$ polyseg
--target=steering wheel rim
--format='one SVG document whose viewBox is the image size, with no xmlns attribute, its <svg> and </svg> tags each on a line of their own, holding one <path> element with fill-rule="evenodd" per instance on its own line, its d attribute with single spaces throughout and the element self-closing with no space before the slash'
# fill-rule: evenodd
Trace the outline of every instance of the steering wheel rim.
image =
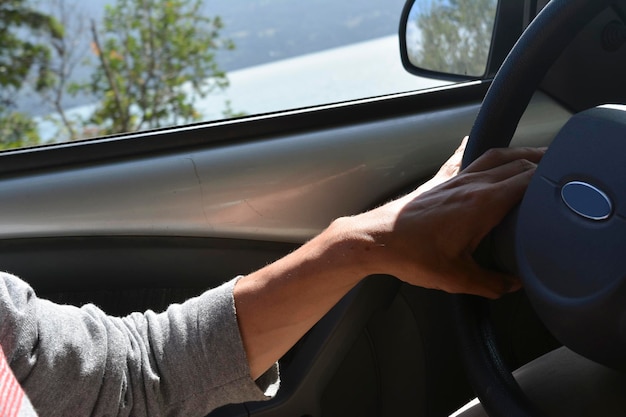
<svg viewBox="0 0 626 417">
<path fill-rule="evenodd" d="M 521 117 L 542 79 L 561 52 L 587 23 L 613 2 L 613 0 L 552 0 L 534 20 L 517 42 L 491 84 L 473 126 L 463 159 L 463 169 L 491 147 L 508 147 Z M 461 351 L 470 381 L 485 410 L 491 417 L 536 417 L 541 415 L 522 392 L 500 355 L 487 301 L 473 296 L 453 296 L 453 307 Z"/>
</svg>

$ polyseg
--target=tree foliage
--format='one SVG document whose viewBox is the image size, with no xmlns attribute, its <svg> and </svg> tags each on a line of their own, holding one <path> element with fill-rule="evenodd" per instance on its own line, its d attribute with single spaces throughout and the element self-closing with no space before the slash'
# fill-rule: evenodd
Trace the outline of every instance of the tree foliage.
<svg viewBox="0 0 626 417">
<path fill-rule="evenodd" d="M 101 133 L 119 133 L 193 121 L 201 117 L 194 105 L 195 99 L 205 96 L 214 90 L 226 87 L 228 83 L 225 73 L 220 70 L 215 59 L 215 52 L 221 48 L 233 48 L 232 43 L 219 37 L 223 25 L 219 17 L 209 18 L 201 13 L 202 0 L 118 0 L 114 6 L 107 6 L 102 26 L 98 27 L 94 21 L 91 25 L 92 49 L 97 61 L 90 82 L 74 86 L 73 91 L 86 91 L 98 98 L 99 103 L 89 123 L 99 128 Z"/>
<path fill-rule="evenodd" d="M 46 87 L 49 81 L 47 71 L 50 58 L 50 51 L 47 45 L 35 42 L 33 35 L 39 32 L 44 32 L 57 39 L 62 38 L 63 34 L 63 27 L 53 17 L 39 12 L 29 7 L 25 0 L 3 0 L 0 4 L 0 49 L 0 87 L 2 87 L 4 105 L 13 104 L 12 99 L 8 95 L 20 89 L 33 68 L 37 70 L 36 87 L 41 90 Z M 25 36 L 23 32 L 30 33 L 31 36 Z"/>
<path fill-rule="evenodd" d="M 432 0 L 415 3 L 422 6 L 414 22 L 418 32 L 418 43 L 411 51 L 413 62 L 426 69 L 442 72 L 476 76 L 480 76 L 484 73 L 488 57 L 497 4 L 497 0 Z"/>
<path fill-rule="evenodd" d="M 49 69 L 50 55 L 50 48 L 46 45 L 35 41 L 37 34 L 46 33 L 51 39 L 59 39 L 63 37 L 63 28 L 53 17 L 37 11 L 30 7 L 25 0 L 1 0 L 0 5 L 0 143 L 0 148 L 23 146 L 35 144 L 39 141 L 35 124 L 27 115 L 14 111 L 15 97 L 30 76 L 34 73 L 33 85 L 37 91 L 42 91 L 49 87 L 51 81 Z"/>
<path fill-rule="evenodd" d="M 117 0 L 106 8 L 102 22 L 85 20 L 81 13 L 79 0 L 46 0 L 46 5 L 56 19 L 37 10 L 31 5 L 32 0 L 0 0 L 0 144 L 0 148 L 28 146 L 38 143 L 38 125 L 24 112 L 15 112 L 15 97 L 26 90 L 38 93 L 44 108 L 51 113 L 46 117 L 47 126 L 56 126 L 56 141 L 99 135 L 134 131 L 194 121 L 202 117 L 194 102 L 215 90 L 225 88 L 229 80 L 216 62 L 215 54 L 219 49 L 234 49 L 233 43 L 221 37 L 222 22 L 219 17 L 206 17 L 202 10 L 203 0 Z M 68 97 L 77 95 L 94 103 L 95 110 L 90 116 L 66 111 Z M 89 72 L 82 82 L 76 82 L 72 71 L 80 64 Z M 93 55 L 89 60 L 81 60 L 82 44 L 86 38 Z M 224 114 L 236 115 L 227 102 Z"/>
<path fill-rule="evenodd" d="M 38 38 L 42 44 L 48 45 L 52 53 L 52 58 L 48 66 L 49 84 L 47 88 L 38 92 L 46 109 L 51 109 L 52 113 L 45 118 L 47 122 L 57 127 L 57 136 L 71 140 L 80 138 L 83 133 L 81 121 L 79 117 L 71 117 L 66 110 L 68 104 L 68 94 L 74 73 L 84 60 L 89 44 L 85 42 L 86 28 L 86 19 L 80 8 L 80 0 L 46 0 L 48 8 L 53 11 L 55 16 L 64 29 L 64 36 L 57 38 L 46 33 L 41 34 Z"/>
<path fill-rule="evenodd" d="M 10 149 L 38 145 L 40 140 L 36 124 L 31 117 L 19 112 L 13 111 L 5 111 L 0 117 L 0 150 Z"/>
</svg>

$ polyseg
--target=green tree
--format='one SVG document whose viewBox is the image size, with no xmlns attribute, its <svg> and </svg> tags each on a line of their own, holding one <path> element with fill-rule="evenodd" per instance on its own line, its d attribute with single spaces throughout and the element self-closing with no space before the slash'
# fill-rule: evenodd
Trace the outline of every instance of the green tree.
<svg viewBox="0 0 626 417">
<path fill-rule="evenodd" d="M 91 25 L 92 49 L 97 57 L 98 63 L 88 83 L 74 87 L 74 91 L 87 91 L 96 96 L 99 102 L 90 122 L 105 134 L 125 132 L 199 120 L 200 114 L 193 104 L 195 99 L 227 86 L 229 82 L 224 72 L 220 70 L 215 59 L 215 52 L 222 48 L 233 49 L 233 43 L 221 38 L 220 34 L 223 24 L 219 17 L 210 18 L 203 15 L 201 10 L 202 0 L 118 0 L 114 6 L 107 6 L 102 27 L 98 28 L 93 20 Z"/>
<path fill-rule="evenodd" d="M 47 88 L 38 92 L 43 104 L 52 111 L 44 118 L 52 126 L 56 126 L 57 130 L 54 137 L 61 140 L 65 139 L 72 140 L 78 139 L 83 136 L 82 127 L 82 121 L 77 116 L 71 117 L 66 110 L 68 106 L 67 97 L 68 90 L 72 82 L 74 72 L 84 60 L 89 44 L 85 39 L 87 27 L 85 22 L 89 22 L 80 8 L 80 0 L 46 0 L 47 7 L 64 28 L 64 36 L 57 38 L 47 33 L 38 35 L 40 43 L 47 45 L 51 52 L 51 58 L 48 65 L 49 83 Z"/>
<path fill-rule="evenodd" d="M 3 150 L 38 145 L 40 140 L 36 124 L 31 117 L 19 112 L 11 111 L 7 111 L 0 116 L 0 150 Z"/>
<path fill-rule="evenodd" d="M 421 8 L 417 12 L 415 23 L 418 33 L 418 42 L 411 51 L 412 61 L 423 68 L 442 72 L 475 76 L 483 75 L 487 63 L 497 4 L 497 0 L 475 0 L 471 1 L 463 0 L 428 0 L 415 3 Z"/>
<path fill-rule="evenodd" d="M 34 86 L 37 91 L 42 91 L 49 87 L 51 80 L 49 71 L 50 53 L 48 46 L 35 41 L 36 35 L 44 32 L 53 39 L 60 39 L 63 35 L 63 28 L 53 17 L 37 11 L 30 6 L 26 0 L 1 0 L 0 6 L 0 148 L 5 149 L 15 147 L 37 144 L 38 140 L 37 130 L 33 121 L 27 115 L 14 111 L 15 98 L 29 77 L 34 74 Z"/>
</svg>

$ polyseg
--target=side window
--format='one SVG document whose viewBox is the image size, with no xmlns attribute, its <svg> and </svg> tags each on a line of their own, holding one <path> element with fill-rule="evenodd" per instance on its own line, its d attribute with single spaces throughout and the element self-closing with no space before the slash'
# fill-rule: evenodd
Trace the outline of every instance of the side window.
<svg viewBox="0 0 626 417">
<path fill-rule="evenodd" d="M 54 143 L 205 121 L 209 121 L 340 102 L 436 86 L 445 82 L 415 77 L 405 72 L 399 59 L 397 29 L 404 0 L 312 0 L 305 2 L 289 0 L 64 0 L 11 0 L 0 2 L 0 45 L 0 150 Z"/>
</svg>

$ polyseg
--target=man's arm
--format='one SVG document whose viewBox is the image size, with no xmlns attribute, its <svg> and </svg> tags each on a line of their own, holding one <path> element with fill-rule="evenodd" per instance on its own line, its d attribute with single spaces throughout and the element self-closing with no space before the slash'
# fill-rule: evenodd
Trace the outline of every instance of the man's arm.
<svg viewBox="0 0 626 417">
<path fill-rule="evenodd" d="M 267 385 L 260 386 L 251 379 L 236 320 L 232 297 L 234 280 L 180 304 L 173 304 L 164 312 L 135 313 L 123 318 L 109 316 L 94 305 L 79 307 L 56 304 L 37 297 L 30 286 L 16 277 L 0 272 L 0 345 L 13 372 L 40 416 L 100 417 L 105 416 L 204 416 L 214 409 L 225 404 L 267 399 L 263 391 Z M 263 383 L 273 383 L 277 375 L 269 372 Z"/>
<path fill-rule="evenodd" d="M 449 181 L 442 182 L 457 174 L 462 152 L 462 148 L 450 159 L 435 178 L 410 194 L 373 210 L 359 215 L 337 219 L 322 233 L 289 255 L 239 280 L 233 290 L 238 321 L 252 376 L 256 379 L 284 354 L 333 306 L 364 277 L 374 274 L 388 274 L 414 285 L 457 293 L 468 293 L 494 298 L 519 287 L 518 279 L 498 272 L 484 269 L 475 262 L 472 255 L 479 243 L 488 233 L 521 198 L 534 171 L 535 165 L 543 155 L 543 150 L 524 148 L 491 150 Z"/>
</svg>

